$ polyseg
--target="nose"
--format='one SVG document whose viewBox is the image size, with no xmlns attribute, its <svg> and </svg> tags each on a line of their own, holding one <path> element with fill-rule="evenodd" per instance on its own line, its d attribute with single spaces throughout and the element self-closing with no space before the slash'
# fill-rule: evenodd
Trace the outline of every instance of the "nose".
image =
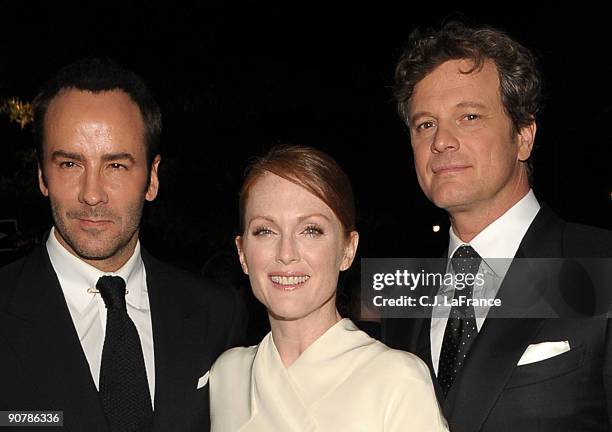
<svg viewBox="0 0 612 432">
<path fill-rule="evenodd" d="M 433 139 L 431 150 L 434 153 L 442 153 L 448 151 L 454 151 L 458 150 L 460 146 L 459 141 L 451 127 L 441 124 L 439 124 Z"/>
<path fill-rule="evenodd" d="M 286 265 L 299 261 L 299 252 L 295 241 L 292 237 L 284 234 L 281 238 L 278 246 L 277 257 L 276 261 Z"/>
<path fill-rule="evenodd" d="M 99 172 L 95 170 L 87 170 L 83 176 L 82 180 L 81 189 L 79 195 L 79 201 L 90 206 L 95 206 L 101 203 L 106 203 L 108 200 L 108 196 L 104 186 L 104 182 Z"/>
</svg>

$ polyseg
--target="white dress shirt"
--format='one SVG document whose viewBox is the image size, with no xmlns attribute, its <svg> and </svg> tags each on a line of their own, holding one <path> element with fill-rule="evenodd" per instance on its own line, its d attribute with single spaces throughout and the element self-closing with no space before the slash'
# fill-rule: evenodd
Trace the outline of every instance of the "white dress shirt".
<svg viewBox="0 0 612 432">
<path fill-rule="evenodd" d="M 449 236 L 448 258 L 450 259 L 458 248 L 463 245 L 470 245 L 483 259 L 478 271 L 484 275 L 485 282 L 482 286 L 474 285 L 473 298 L 484 299 L 494 299 L 500 287 L 514 257 L 525 234 L 538 213 L 540 206 L 531 188 L 525 196 L 501 216 L 486 227 L 468 243 L 464 242 L 456 235 L 451 226 Z M 438 293 L 437 303 L 432 312 L 430 339 L 431 344 L 432 362 L 437 376 L 438 366 L 444 334 L 451 306 L 445 306 L 442 297 L 452 298 L 454 293 L 454 287 L 447 285 L 442 287 Z M 475 306 L 477 328 L 479 332 L 488 313 L 488 307 Z M 450 261 L 446 272 L 452 272 Z"/>
<path fill-rule="evenodd" d="M 99 270 L 73 255 L 60 244 L 56 237 L 55 229 L 53 228 L 46 243 L 48 254 L 59 281 L 74 325 L 89 365 L 93 380 L 98 390 L 102 352 L 105 335 L 107 311 L 103 300 L 100 294 L 87 291 L 95 289 L 98 279 L 104 275 L 121 276 L 126 282 L 126 301 L 128 314 L 134 323 L 138 333 L 142 348 L 146 372 L 152 403 L 154 399 L 155 383 L 153 336 L 145 269 L 140 252 L 139 241 L 130 259 L 116 272 L 104 272 Z"/>
</svg>

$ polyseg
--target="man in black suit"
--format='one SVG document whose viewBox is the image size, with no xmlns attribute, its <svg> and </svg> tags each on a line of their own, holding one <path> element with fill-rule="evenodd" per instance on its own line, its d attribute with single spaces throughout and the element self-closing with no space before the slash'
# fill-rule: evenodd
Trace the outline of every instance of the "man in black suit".
<svg viewBox="0 0 612 432">
<path fill-rule="evenodd" d="M 541 90 L 540 78 L 532 53 L 502 32 L 488 28 L 472 28 L 460 23 L 446 23 L 440 31 L 423 34 L 414 32 L 396 70 L 396 94 L 399 111 L 409 128 L 418 181 L 425 194 L 437 206 L 448 211 L 451 225 L 447 257 L 477 264 L 471 269 L 465 264 L 462 271 L 482 273 L 485 281 L 483 290 L 472 284 L 463 295 L 469 298 L 502 300 L 499 310 L 462 306 L 432 307 L 429 319 L 384 319 L 381 337 L 390 346 L 415 352 L 430 366 L 443 411 L 453 432 L 502 431 L 608 431 L 612 426 L 612 334 L 605 304 L 567 315 L 573 304 L 553 317 L 543 309 L 529 314 L 529 305 L 543 301 L 554 309 L 555 300 L 580 297 L 588 291 L 580 283 L 567 286 L 541 284 L 542 269 L 519 258 L 612 257 L 612 234 L 606 231 L 564 222 L 544 205 L 540 205 L 530 187 L 530 157 L 534 141 Z M 451 288 L 451 293 L 433 292 L 433 296 L 461 297 L 461 290 Z M 511 317 L 503 314 L 508 303 L 521 305 Z"/>
<path fill-rule="evenodd" d="M 152 201 L 157 196 L 161 116 L 159 108 L 142 78 L 109 60 L 87 59 L 62 68 L 37 96 L 34 105 L 39 188 L 50 201 L 54 224 L 46 242 L 23 259 L 0 270 L 0 410 L 63 411 L 64 431 L 201 431 L 209 429 L 207 372 L 218 355 L 237 342 L 243 332 L 241 309 L 236 295 L 156 260 L 139 245 L 139 227 L 144 201 Z"/>
</svg>

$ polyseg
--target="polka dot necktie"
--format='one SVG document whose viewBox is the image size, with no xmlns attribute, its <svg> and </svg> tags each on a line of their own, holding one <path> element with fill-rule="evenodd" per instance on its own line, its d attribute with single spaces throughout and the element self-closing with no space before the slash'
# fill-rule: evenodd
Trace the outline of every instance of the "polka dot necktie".
<svg viewBox="0 0 612 432">
<path fill-rule="evenodd" d="M 143 432 L 152 430 L 152 419 L 153 413 L 142 349 L 137 330 L 126 309 L 126 282 L 119 276 L 101 276 L 96 285 L 105 303 L 107 310 L 106 332 L 103 348 L 99 384 L 99 392 L 103 408 L 111 431 L 116 432 Z"/>
<path fill-rule="evenodd" d="M 469 348 L 478 333 L 473 305 L 468 306 L 464 302 L 452 306 L 443 339 L 438 369 L 438 381 L 446 397 L 457 374 L 466 361 Z M 471 246 L 463 245 L 458 248 L 454 254 L 451 261 L 455 275 L 463 274 L 464 279 L 467 274 L 476 275 L 482 259 Z M 461 289 L 457 285 L 454 290 L 454 299 L 459 300 L 461 296 L 465 299 L 473 299 L 473 282 Z"/>
</svg>

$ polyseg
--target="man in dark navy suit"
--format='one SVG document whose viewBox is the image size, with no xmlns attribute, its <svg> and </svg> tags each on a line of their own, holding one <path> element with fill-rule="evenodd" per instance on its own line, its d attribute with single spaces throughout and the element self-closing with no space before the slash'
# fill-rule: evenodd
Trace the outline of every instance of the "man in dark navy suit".
<svg viewBox="0 0 612 432">
<path fill-rule="evenodd" d="M 455 288 L 448 296 L 503 300 L 500 310 L 480 310 L 463 306 L 432 308 L 429 319 L 384 319 L 383 340 L 391 346 L 416 352 L 430 367 L 436 383 L 439 400 L 452 432 L 552 431 L 608 431 L 612 426 L 612 333 L 605 304 L 596 305 L 595 312 L 576 319 L 562 311 L 557 317 L 530 315 L 501 318 L 505 305 L 519 297 L 539 299 L 538 269 L 528 277 L 516 258 L 612 257 L 612 233 L 603 230 L 566 223 L 538 201 L 530 185 L 530 158 L 536 133 L 536 118 L 540 105 L 541 81 L 532 53 L 505 34 L 492 28 L 472 28 L 460 23 L 446 23 L 441 30 L 425 34 L 414 32 L 396 70 L 396 93 L 399 110 L 409 129 L 418 181 L 426 196 L 437 206 L 447 211 L 451 222 L 447 258 L 477 263 L 471 271 L 484 274 L 486 290 L 471 286 L 463 293 Z M 579 283 L 564 287 L 555 285 L 545 294 L 557 299 L 587 295 L 587 288 Z"/>
</svg>

